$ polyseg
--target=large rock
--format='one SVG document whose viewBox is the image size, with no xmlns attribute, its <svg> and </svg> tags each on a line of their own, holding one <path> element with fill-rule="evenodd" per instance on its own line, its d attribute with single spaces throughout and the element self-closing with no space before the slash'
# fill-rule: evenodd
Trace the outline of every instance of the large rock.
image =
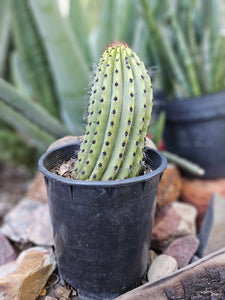
<svg viewBox="0 0 225 300">
<path fill-rule="evenodd" d="M 15 259 L 17 255 L 12 246 L 6 237 L 0 233 L 0 266 L 4 265 L 5 264 L 14 260 L 16 260 Z"/>
<path fill-rule="evenodd" d="M 24 198 L 24 199 L 20 201 L 18 205 L 13 208 L 5 217 L 2 227 L 0 228 L 0 232 L 12 240 L 16 242 L 25 243 L 31 242 L 37 245 L 53 245 L 53 237 L 52 228 L 50 220 L 49 211 L 48 205 L 28 198 Z"/>
<path fill-rule="evenodd" d="M 25 198 L 28 198 L 46 203 L 48 199 L 47 196 L 47 192 L 44 180 L 44 178 L 43 174 L 40 173 L 42 172 L 37 172 L 36 176 L 34 178 L 31 182 L 29 186 L 28 190 L 25 196 Z"/>
<path fill-rule="evenodd" d="M 224 216 L 225 208 L 225 198 L 218 195 L 214 194 L 210 202 L 209 206 L 202 224 L 202 226 L 199 234 L 200 244 L 198 251 L 198 256 L 202 257 L 211 253 L 225 246 L 225 214 Z"/>
<path fill-rule="evenodd" d="M 181 194 L 181 200 L 184 202 L 189 203 L 193 205 L 197 208 L 198 212 L 198 216 L 197 220 L 198 230 L 200 229 L 202 222 L 209 204 L 209 202 L 213 194 L 216 193 L 222 196 L 223 197 L 225 197 L 225 178 L 221 179 L 212 180 L 190 179 L 183 179 Z"/>
<path fill-rule="evenodd" d="M 4 217 L 7 212 L 11 209 L 11 205 L 7 202 L 0 202 L 0 219 Z"/>
<path fill-rule="evenodd" d="M 56 264 L 54 256 L 51 249 L 49 248 L 34 247 L 27 250 L 21 253 L 17 260 L 5 265 L 0 268 L 0 300 L 35 300 L 38 296 L 46 283 L 50 274 L 55 270 Z"/>
<path fill-rule="evenodd" d="M 27 189 L 30 179 L 30 177 L 26 168 L 22 167 L 23 166 L 16 167 L 9 164 L 5 164 L 1 162 L 0 167 L 0 178 L 1 176 L 0 185 L 0 217 L 4 216 L 4 214 L 17 204 L 24 195 L 26 193 Z"/>
<path fill-rule="evenodd" d="M 164 172 L 160 182 L 159 187 L 157 199 L 157 204 L 160 208 L 165 205 L 172 202 L 177 201 L 180 195 L 182 183 L 182 179 L 179 171 L 176 166 L 172 164 L 168 164 L 167 168 Z"/>
<path fill-rule="evenodd" d="M 170 255 L 176 259 L 178 266 L 178 268 L 181 268 L 187 265 L 191 260 L 197 250 L 199 245 L 199 241 L 197 237 L 193 235 L 189 235 L 177 239 L 170 244 L 164 252 L 164 254 Z"/>
<path fill-rule="evenodd" d="M 165 206 L 160 210 L 156 214 L 152 232 L 152 237 L 151 244 L 152 248 L 161 248 L 165 247 L 173 240 L 180 237 L 191 234 L 196 235 L 196 227 L 195 223 L 197 214 L 196 208 L 189 204 L 182 203 L 178 202 L 174 202 Z"/>
<path fill-rule="evenodd" d="M 177 260 L 172 257 L 168 255 L 162 254 L 155 258 L 150 266 L 150 267 L 147 274 L 148 280 L 149 282 L 153 282 L 158 280 L 177 270 L 178 269 Z"/>
</svg>

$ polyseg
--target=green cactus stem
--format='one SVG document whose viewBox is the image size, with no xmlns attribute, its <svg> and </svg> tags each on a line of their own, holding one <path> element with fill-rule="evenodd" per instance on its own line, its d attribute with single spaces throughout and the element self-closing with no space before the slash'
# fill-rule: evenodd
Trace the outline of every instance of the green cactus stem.
<svg viewBox="0 0 225 300">
<path fill-rule="evenodd" d="M 170 162 L 175 164 L 182 169 L 187 171 L 192 174 L 199 176 L 201 176 L 205 175 L 205 170 L 198 165 L 186 159 L 175 154 L 171 153 L 167 151 L 164 151 L 162 152 L 169 162 Z"/>
<path fill-rule="evenodd" d="M 150 122 L 152 106 L 152 92 L 151 81 L 143 63 L 138 57 L 126 44 L 118 43 L 114 43 L 108 47 L 102 55 L 94 76 L 88 105 L 87 122 L 86 129 L 74 169 L 74 178 L 81 180 L 110 180 L 130 178 L 138 175 L 141 169 L 143 158 L 143 150 L 148 126 Z"/>
</svg>

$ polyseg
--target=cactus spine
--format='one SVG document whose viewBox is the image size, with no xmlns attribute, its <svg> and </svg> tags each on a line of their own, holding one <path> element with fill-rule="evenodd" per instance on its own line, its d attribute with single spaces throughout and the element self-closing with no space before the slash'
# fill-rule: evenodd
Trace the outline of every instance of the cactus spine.
<svg viewBox="0 0 225 300">
<path fill-rule="evenodd" d="M 108 47 L 101 57 L 95 73 L 88 106 L 87 123 L 85 132 L 76 163 L 74 169 L 74 178 L 82 180 L 106 180 L 123 179 L 137 176 L 141 169 L 141 165 L 143 158 L 143 149 L 148 126 L 150 122 L 152 106 L 152 94 L 151 81 L 143 63 L 138 57 L 126 44 L 118 43 L 114 43 Z"/>
</svg>

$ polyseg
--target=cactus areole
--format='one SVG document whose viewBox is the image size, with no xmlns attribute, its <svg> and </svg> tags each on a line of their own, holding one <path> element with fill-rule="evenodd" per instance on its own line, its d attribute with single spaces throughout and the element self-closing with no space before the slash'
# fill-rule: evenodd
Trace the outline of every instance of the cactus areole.
<svg viewBox="0 0 225 300">
<path fill-rule="evenodd" d="M 152 106 L 152 90 L 151 81 L 143 63 L 137 55 L 126 44 L 120 43 L 114 43 L 107 48 L 102 55 L 96 69 L 91 87 L 87 116 L 87 123 L 84 136 L 80 148 L 73 172 L 74 178 L 81 180 L 100 180 L 104 181 L 129 178 L 138 176 L 142 168 L 143 154 L 143 150 L 148 126 L 150 122 Z"/>
</svg>

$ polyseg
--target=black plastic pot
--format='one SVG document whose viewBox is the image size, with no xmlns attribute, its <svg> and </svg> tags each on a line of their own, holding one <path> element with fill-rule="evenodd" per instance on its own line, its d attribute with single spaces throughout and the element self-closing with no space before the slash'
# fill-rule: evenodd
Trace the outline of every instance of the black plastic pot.
<svg viewBox="0 0 225 300">
<path fill-rule="evenodd" d="M 166 111 L 167 117 L 164 135 L 164 138 L 167 150 L 177 154 L 198 164 L 205 169 L 206 173 L 204 177 L 210 179 L 221 177 L 225 177 L 225 97 L 225 93 L 219 93 L 203 96 L 198 98 L 186 99 L 179 101 L 157 101 L 154 105 L 157 112 L 164 110 Z"/>
<path fill-rule="evenodd" d="M 75 157 L 79 148 L 79 144 L 72 144 L 49 151 L 39 159 L 39 169 L 44 174 L 49 201 L 51 219 L 53 227 L 56 255 L 59 271 L 63 279 L 78 290 L 80 299 L 111 299 L 136 286 L 146 270 L 153 218 L 155 210 L 155 201 L 160 177 L 167 164 L 165 157 L 158 152 L 149 148 L 146 149 L 146 164 L 150 166 L 153 171 L 148 174 L 131 179 L 111 181 L 81 181 L 63 178 L 51 173 L 50 170 L 64 161 L 68 161 L 71 157 Z"/>
</svg>

